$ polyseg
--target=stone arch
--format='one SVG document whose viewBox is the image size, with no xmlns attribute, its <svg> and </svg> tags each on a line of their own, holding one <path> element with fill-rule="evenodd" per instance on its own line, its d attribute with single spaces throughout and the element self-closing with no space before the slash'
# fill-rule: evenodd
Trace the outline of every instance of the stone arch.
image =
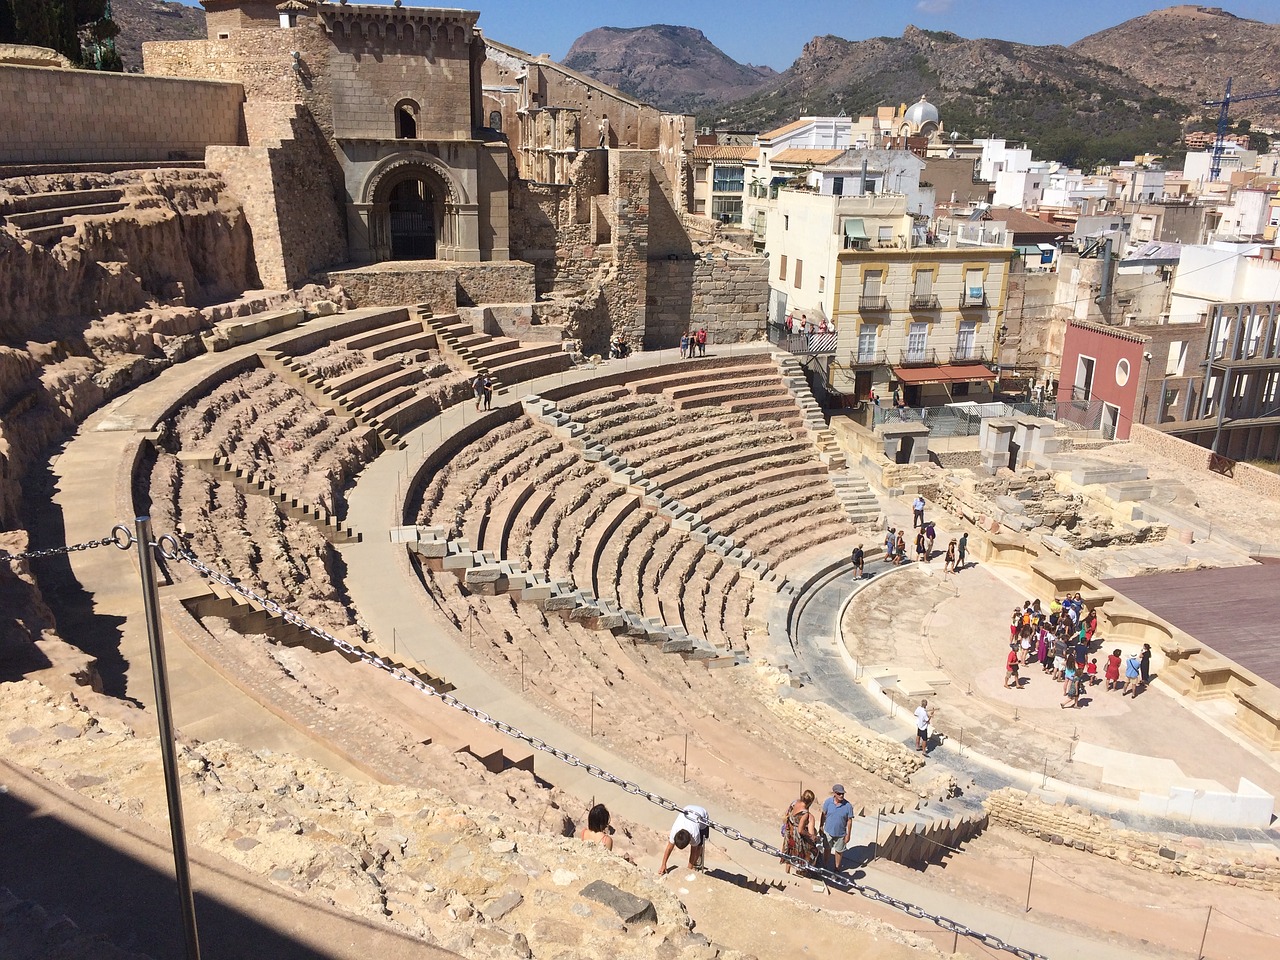
<svg viewBox="0 0 1280 960">
<path fill-rule="evenodd" d="M 409 259 L 478 260 L 478 209 L 469 200 L 453 172 L 438 158 L 424 152 L 397 154 L 382 161 L 367 177 L 361 195 L 361 207 L 367 220 L 368 244 L 374 260 Z"/>
</svg>

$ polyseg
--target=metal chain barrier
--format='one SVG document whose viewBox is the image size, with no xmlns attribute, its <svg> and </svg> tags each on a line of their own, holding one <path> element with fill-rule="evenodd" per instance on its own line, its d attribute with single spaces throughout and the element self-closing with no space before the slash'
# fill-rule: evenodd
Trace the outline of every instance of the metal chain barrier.
<svg viewBox="0 0 1280 960">
<path fill-rule="evenodd" d="M 262 596 L 206 565 L 178 537 L 168 533 L 149 543 L 165 561 L 185 563 L 206 579 L 214 581 L 345 654 L 373 666 L 422 693 L 572 767 L 579 768 L 591 776 L 672 812 L 684 813 L 684 806 L 517 728 L 432 687 L 425 682 L 377 656 L 323 630 L 268 597 Z M 1026 960 L 1048 960 L 1043 955 L 1019 948 L 995 936 L 982 933 L 947 917 L 938 915 L 841 874 L 812 865 L 763 840 L 745 834 L 731 826 L 708 818 L 686 814 L 690 819 L 761 852 L 805 871 L 808 876 L 823 879 L 827 884 L 893 908 L 912 917 L 930 921 L 942 929 Z M 8 562 L 38 559 L 108 546 L 127 550 L 139 541 L 125 525 L 117 525 L 107 537 L 69 546 L 0 555 L 0 561 Z"/>
<path fill-rule="evenodd" d="M 114 546 L 125 551 L 136 543 L 135 537 L 129 529 L 121 523 L 113 527 L 108 537 L 68 546 L 30 550 L 16 554 L 0 553 L 0 562 L 4 563 L 34 560 L 57 556 L 109 546 Z"/>
</svg>

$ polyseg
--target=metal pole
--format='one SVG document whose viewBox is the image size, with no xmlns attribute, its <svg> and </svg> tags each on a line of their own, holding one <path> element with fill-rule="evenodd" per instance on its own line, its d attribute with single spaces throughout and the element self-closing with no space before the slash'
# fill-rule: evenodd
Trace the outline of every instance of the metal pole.
<svg viewBox="0 0 1280 960">
<path fill-rule="evenodd" d="M 194 902 L 191 885 L 169 693 L 157 588 L 153 563 L 151 521 L 148 515 L 135 518 L 136 538 L 146 621 L 152 664 L 158 726 L 178 893 L 184 931 L 187 960 L 199 960 L 200 954 Z"/>
<path fill-rule="evenodd" d="M 594 739 L 594 694 L 590 698 L 590 736 Z"/>
<path fill-rule="evenodd" d="M 688 745 L 688 735 L 687 732 L 684 736 L 684 747 L 683 770 L 683 782 L 687 782 L 687 767 Z"/>
<path fill-rule="evenodd" d="M 1207 934 L 1212 914 L 1212 905 L 1209 905 L 1202 937 L 1199 948 L 1197 952 L 1197 960 L 1204 960 L 1204 946 L 1207 938 Z"/>
<path fill-rule="evenodd" d="M 1031 865 L 1029 877 L 1025 909 L 1024 912 L 1029 912 L 1030 910 L 1031 891 L 1034 874 L 1035 857 L 1031 857 Z"/>
</svg>

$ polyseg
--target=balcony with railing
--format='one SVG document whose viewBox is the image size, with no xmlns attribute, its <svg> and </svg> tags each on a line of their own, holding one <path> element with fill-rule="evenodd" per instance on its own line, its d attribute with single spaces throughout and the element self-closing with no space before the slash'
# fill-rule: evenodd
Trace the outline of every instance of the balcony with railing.
<svg viewBox="0 0 1280 960">
<path fill-rule="evenodd" d="M 982 309 L 989 306 L 985 291 L 967 290 L 961 294 L 958 305 L 960 309 Z"/>
<path fill-rule="evenodd" d="M 887 351 L 871 348 L 851 350 L 849 356 L 849 367 L 866 367 L 887 365 Z"/>
<path fill-rule="evenodd" d="M 859 300 L 859 309 L 864 312 L 884 312 L 889 309 L 888 298 L 883 295 L 862 295 Z"/>
<path fill-rule="evenodd" d="M 931 311 L 940 309 L 940 303 L 938 297 L 932 293 L 926 294 L 913 293 L 910 298 L 909 305 L 911 310 L 916 311 Z"/>
<path fill-rule="evenodd" d="M 984 345 L 958 345 L 952 349 L 949 362 L 954 364 L 961 363 L 985 363 L 989 359 Z"/>
<path fill-rule="evenodd" d="M 898 366 L 916 366 L 937 365 L 939 362 L 936 350 L 926 347 L 913 347 L 909 346 L 900 352 Z"/>
</svg>

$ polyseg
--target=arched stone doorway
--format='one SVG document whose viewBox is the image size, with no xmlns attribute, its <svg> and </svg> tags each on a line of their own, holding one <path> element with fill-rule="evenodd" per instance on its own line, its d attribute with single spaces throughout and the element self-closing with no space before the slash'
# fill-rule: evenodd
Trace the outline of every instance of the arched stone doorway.
<svg viewBox="0 0 1280 960">
<path fill-rule="evenodd" d="M 407 179 L 399 182 L 391 189 L 388 204 L 390 259 L 399 260 L 435 259 L 437 231 L 436 203 L 430 187 L 425 181 L 418 179 Z"/>
<path fill-rule="evenodd" d="M 359 258 L 368 261 L 427 259 L 476 261 L 480 259 L 477 204 L 468 203 L 454 174 L 440 159 L 428 153 L 403 153 L 383 160 L 367 177 L 362 191 L 363 202 L 354 208 L 363 222 L 366 244 Z"/>
</svg>

